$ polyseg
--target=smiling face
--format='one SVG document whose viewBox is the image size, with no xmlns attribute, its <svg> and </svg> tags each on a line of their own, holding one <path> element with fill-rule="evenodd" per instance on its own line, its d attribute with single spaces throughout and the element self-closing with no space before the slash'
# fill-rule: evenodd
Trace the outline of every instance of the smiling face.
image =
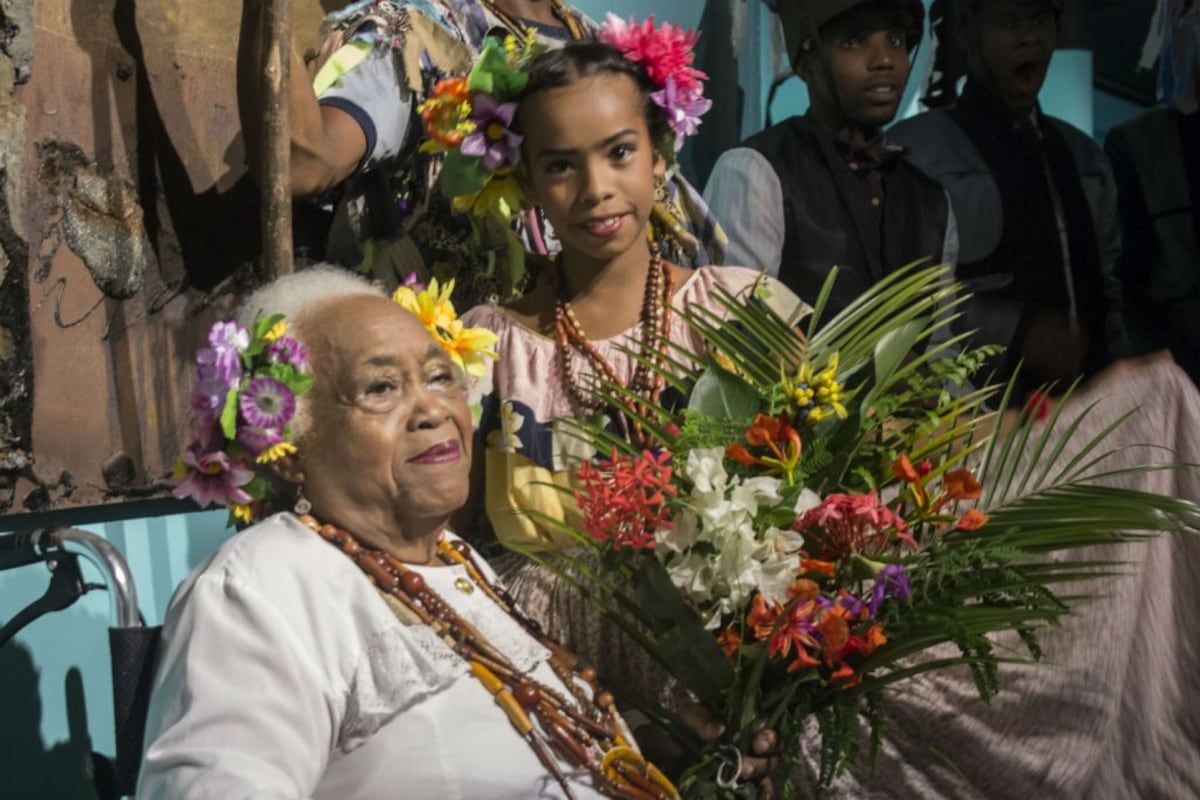
<svg viewBox="0 0 1200 800">
<path fill-rule="evenodd" d="M 525 137 L 523 147 L 524 175 L 530 199 L 540 205 L 559 236 L 566 258 L 608 261 L 620 257 L 639 245 L 644 255 L 645 232 L 654 203 L 654 179 L 665 171 L 649 133 L 642 97 L 632 77 L 623 74 L 601 73 L 576 80 L 565 86 L 537 91 L 523 101 L 519 112 Z"/>
<path fill-rule="evenodd" d="M 985 0 L 967 23 L 966 41 L 970 74 L 994 92 L 1014 116 L 1025 116 L 1032 112 L 1045 79 L 1057 39 L 1057 22 L 1050 4 L 1044 0 Z"/>
<path fill-rule="evenodd" d="M 466 503 L 472 427 L 463 377 L 415 316 L 384 297 L 356 296 L 326 302 L 297 321 L 309 346 L 316 381 L 308 397 L 310 424 L 300 443 L 298 467 L 303 473 L 303 487 L 318 519 L 340 525 L 373 544 L 419 537 L 439 531 L 451 513 Z"/>
<path fill-rule="evenodd" d="M 906 13 L 882 6 L 864 5 L 840 15 L 821 27 L 821 46 L 801 62 L 799 73 L 808 85 L 814 113 L 829 127 L 836 129 L 849 126 L 871 136 L 894 118 L 905 89 L 911 67 L 906 40 L 911 21 Z"/>
</svg>

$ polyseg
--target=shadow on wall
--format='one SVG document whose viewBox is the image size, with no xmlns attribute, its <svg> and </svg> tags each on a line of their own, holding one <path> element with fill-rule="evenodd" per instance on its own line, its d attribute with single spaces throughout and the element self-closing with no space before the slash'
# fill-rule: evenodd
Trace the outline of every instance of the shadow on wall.
<svg viewBox="0 0 1200 800">
<path fill-rule="evenodd" d="M 0 773 L 4 776 L 5 796 L 14 800 L 91 800 L 97 797 L 88 773 L 89 755 L 92 749 L 81 672 L 74 667 L 67 671 L 62 690 L 65 694 L 68 728 L 66 739 L 47 746 L 42 735 L 42 689 L 49 691 L 50 687 L 40 687 L 40 676 L 30 651 L 22 642 L 14 641 L 0 649 L 0 708 L 4 709 L 0 723 Z"/>
</svg>

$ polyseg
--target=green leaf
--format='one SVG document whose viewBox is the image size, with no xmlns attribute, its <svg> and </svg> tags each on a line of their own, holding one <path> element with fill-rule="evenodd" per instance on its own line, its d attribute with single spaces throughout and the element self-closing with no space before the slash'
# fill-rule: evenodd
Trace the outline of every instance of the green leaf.
<svg viewBox="0 0 1200 800">
<path fill-rule="evenodd" d="M 700 375 L 693 389 L 688 408 L 699 413 L 718 418 L 745 418 L 749 423 L 759 408 L 759 397 L 757 392 L 743 380 L 721 368 L 713 366 Z"/>
<path fill-rule="evenodd" d="M 486 170 L 480 158 L 464 155 L 457 148 L 446 153 L 438 180 L 439 187 L 445 196 L 449 198 L 474 194 L 481 190 L 491 173 Z"/>
<path fill-rule="evenodd" d="M 681 593 L 671 580 L 663 565 L 654 556 L 640 558 L 640 565 L 635 574 L 635 596 L 646 617 L 661 653 L 672 664 L 674 673 L 684 686 L 695 692 L 698 698 L 711 708 L 720 708 L 722 692 L 732 684 L 734 676 L 732 666 L 718 645 L 712 632 L 704 629 L 696 612 L 684 603 Z"/>
<path fill-rule="evenodd" d="M 238 412 L 239 385 L 228 389 L 219 419 L 222 431 L 227 439 L 233 440 L 236 435 L 236 427 Z"/>
</svg>

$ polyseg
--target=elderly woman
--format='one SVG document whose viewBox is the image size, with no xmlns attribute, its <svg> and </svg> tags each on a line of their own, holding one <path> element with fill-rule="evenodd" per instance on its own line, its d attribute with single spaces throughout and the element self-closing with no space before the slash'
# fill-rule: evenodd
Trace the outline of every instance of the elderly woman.
<svg viewBox="0 0 1200 800">
<path fill-rule="evenodd" d="M 200 384 L 193 402 L 195 441 L 181 461 L 179 493 L 228 504 L 243 519 L 295 504 L 239 532 L 178 589 L 168 612 L 147 729 L 147 748 L 137 796 L 144 798 L 502 798 L 674 798 L 674 788 L 639 756 L 608 694 L 593 686 L 594 676 L 514 608 L 486 565 L 446 528 L 448 518 L 466 499 L 472 428 L 459 352 L 439 345 L 419 318 L 355 276 L 320 268 L 280 279 L 247 299 L 241 326 L 220 322 L 198 357 Z"/>
</svg>

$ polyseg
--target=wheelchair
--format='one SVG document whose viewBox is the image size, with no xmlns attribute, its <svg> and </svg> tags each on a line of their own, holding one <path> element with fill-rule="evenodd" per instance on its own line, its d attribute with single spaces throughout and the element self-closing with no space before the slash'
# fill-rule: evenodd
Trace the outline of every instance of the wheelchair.
<svg viewBox="0 0 1200 800">
<path fill-rule="evenodd" d="M 40 563 L 45 564 L 50 572 L 49 586 L 44 594 L 20 611 L 0 628 L 0 648 L 4 647 L 17 633 L 44 614 L 68 608 L 87 592 L 96 589 L 108 589 L 114 598 L 113 625 L 108 629 L 112 672 L 116 754 L 111 758 L 95 752 L 91 754 L 92 781 L 101 800 L 113 800 L 134 794 L 141 761 L 145 723 L 158 646 L 161 639 L 161 626 L 146 626 L 138 608 L 136 588 L 124 557 L 110 542 L 94 534 L 69 528 L 58 528 L 0 534 L 0 571 Z M 78 560 L 82 556 L 92 562 L 104 576 L 105 584 L 85 583 Z"/>
</svg>

